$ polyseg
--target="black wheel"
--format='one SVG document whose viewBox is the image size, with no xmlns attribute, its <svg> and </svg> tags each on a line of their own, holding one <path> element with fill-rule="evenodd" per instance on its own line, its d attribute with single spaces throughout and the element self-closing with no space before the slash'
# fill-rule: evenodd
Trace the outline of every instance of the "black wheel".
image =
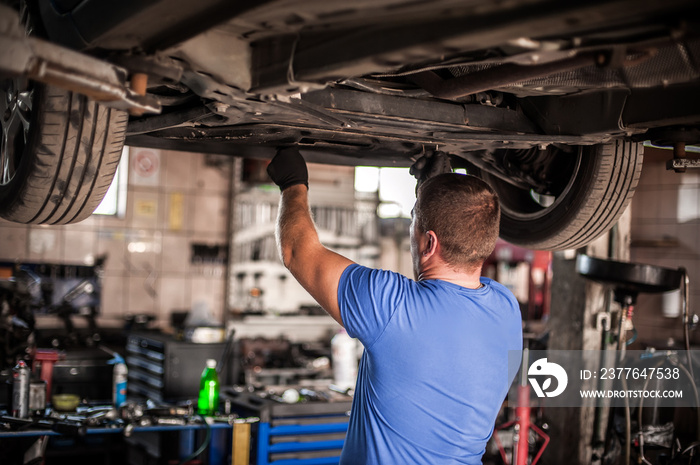
<svg viewBox="0 0 700 465">
<path fill-rule="evenodd" d="M 2 136 L 0 158 L 0 216 L 12 222 L 42 224 L 65 224 L 78 222 L 90 216 L 104 196 L 112 180 L 121 156 L 128 116 L 125 112 L 104 107 L 85 97 L 65 90 L 33 83 L 20 79 L 4 80 L 0 85 L 0 111 L 2 115 Z"/>
<path fill-rule="evenodd" d="M 641 172 L 643 153 L 642 144 L 623 141 L 617 141 L 609 144 L 577 147 L 572 153 L 560 153 L 558 157 L 567 157 L 560 172 L 549 173 L 556 178 L 554 195 L 539 196 L 531 190 L 515 186 L 487 173 L 482 172 L 481 177 L 490 184 L 499 195 L 502 210 L 500 234 L 503 239 L 514 244 L 537 250 L 561 250 L 581 247 L 591 242 L 612 227 L 624 211 L 632 197 Z"/>
<path fill-rule="evenodd" d="M 0 145 L 0 217 L 17 223 L 50 224 L 65 224 L 78 222 L 90 216 L 104 196 L 112 180 L 121 156 L 128 117 L 126 112 L 105 107 L 81 95 L 65 90 L 28 81 L 22 78 L 0 80 L 0 123 L 2 130 Z M 20 2 L 20 17 L 29 35 L 42 33 L 30 4 Z"/>
</svg>

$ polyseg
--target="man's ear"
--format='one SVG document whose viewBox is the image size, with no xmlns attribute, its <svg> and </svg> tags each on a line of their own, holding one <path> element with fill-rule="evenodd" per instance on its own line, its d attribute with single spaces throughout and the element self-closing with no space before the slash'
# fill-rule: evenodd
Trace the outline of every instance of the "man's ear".
<svg viewBox="0 0 700 465">
<path fill-rule="evenodd" d="M 434 232 L 430 230 L 425 233 L 427 237 L 427 244 L 423 254 L 426 258 L 431 256 L 437 252 L 438 244 L 437 236 Z"/>
</svg>

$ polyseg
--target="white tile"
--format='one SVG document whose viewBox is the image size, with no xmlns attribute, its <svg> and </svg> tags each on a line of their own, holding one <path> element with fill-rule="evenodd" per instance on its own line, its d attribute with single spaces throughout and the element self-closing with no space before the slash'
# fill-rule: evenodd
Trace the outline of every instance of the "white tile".
<svg viewBox="0 0 700 465">
<path fill-rule="evenodd" d="M 185 277 L 164 277 L 160 279 L 159 302 L 159 313 L 160 317 L 164 322 L 169 323 L 171 311 L 188 311 L 191 307 L 189 278 Z"/>
<path fill-rule="evenodd" d="M 153 192 L 138 190 L 129 193 L 127 200 L 127 224 L 132 228 L 159 229 L 162 220 L 160 196 L 158 192 L 154 191 Z"/>
<path fill-rule="evenodd" d="M 167 188 L 173 188 L 190 189 L 194 188 L 196 175 L 195 172 L 196 159 L 200 154 L 171 151 L 163 151 L 161 158 L 163 169 L 163 181 L 161 185 Z"/>
<path fill-rule="evenodd" d="M 632 215 L 633 221 L 637 219 L 647 219 L 655 216 L 655 212 L 651 211 L 649 207 L 650 199 L 652 194 L 649 191 L 637 189 L 633 197 L 631 205 L 632 211 Z"/>
<path fill-rule="evenodd" d="M 96 232 L 89 230 L 85 231 L 68 229 L 63 231 L 63 261 L 69 263 L 78 263 L 88 265 L 94 264 L 96 248 Z"/>
<path fill-rule="evenodd" d="M 216 245 L 225 245 L 229 242 L 227 236 L 225 232 L 194 231 L 188 234 L 191 243 L 206 244 L 211 246 Z"/>
<path fill-rule="evenodd" d="M 677 228 L 678 239 L 680 242 L 683 249 L 697 256 L 700 249 L 700 241 L 699 237 L 700 233 L 700 224 L 696 221 L 678 225 Z"/>
<path fill-rule="evenodd" d="M 196 183 L 197 189 L 225 194 L 229 192 L 232 175 L 233 157 L 226 155 L 200 154 L 192 154 L 195 159 Z"/>
<path fill-rule="evenodd" d="M 61 261 L 63 254 L 63 229 L 59 227 L 54 227 L 36 226 L 29 229 L 29 260 L 34 261 L 55 262 L 57 263 Z"/>
<path fill-rule="evenodd" d="M 650 223 L 644 222 L 646 223 L 633 224 L 631 231 L 631 235 L 632 241 L 639 240 L 655 240 L 661 238 L 660 229 L 657 224 Z"/>
<path fill-rule="evenodd" d="M 125 313 L 124 303 L 128 292 L 127 282 L 126 278 L 119 276 L 111 276 L 107 275 L 102 280 L 101 311 L 101 315 L 105 317 L 122 317 Z"/>
<path fill-rule="evenodd" d="M 223 277 L 219 278 L 209 277 L 193 276 L 191 279 L 191 303 L 192 307 L 199 305 L 204 304 L 209 311 L 211 315 L 217 322 L 221 322 L 223 317 L 223 312 L 225 305 L 225 280 Z"/>
<path fill-rule="evenodd" d="M 192 194 L 182 190 L 171 190 L 161 193 L 161 203 L 164 207 L 163 210 L 163 222 L 160 228 L 164 231 L 176 233 L 181 232 L 183 233 L 192 230 L 193 222 L 193 214 L 192 210 L 193 206 L 193 202 L 191 202 Z"/>
<path fill-rule="evenodd" d="M 98 223 L 98 218 L 93 215 L 77 223 L 72 223 L 63 227 L 72 230 L 93 231 Z"/>
<path fill-rule="evenodd" d="M 103 229 L 114 228 L 125 228 L 127 225 L 127 219 L 125 213 L 124 217 L 120 217 L 111 215 L 93 215 L 96 220 L 96 226 L 97 230 Z M 130 196 L 127 192 L 127 203 Z"/>
<path fill-rule="evenodd" d="M 685 223 L 700 218 L 700 194 L 699 196 L 700 189 L 696 186 L 679 186 L 677 193 L 677 203 L 676 208 L 677 214 L 677 218 L 680 223 Z"/>
<path fill-rule="evenodd" d="M 22 224 L 21 227 L 8 226 L 4 223 L 0 225 L 0 259 L 9 261 L 26 260 L 28 255 L 28 227 Z"/>
<path fill-rule="evenodd" d="M 155 232 L 147 230 L 129 230 L 126 235 L 126 249 L 125 254 L 126 268 L 127 272 L 134 274 L 139 273 L 145 273 L 158 272 L 160 268 L 160 260 L 162 249 L 162 236 L 160 232 Z"/>
<path fill-rule="evenodd" d="M 127 269 L 126 260 L 126 234 L 124 230 L 120 229 L 102 229 L 97 232 L 96 257 L 106 255 L 106 260 L 104 268 L 106 272 L 113 272 L 121 274 Z"/>
<path fill-rule="evenodd" d="M 679 180 L 680 185 L 692 185 L 696 186 L 700 185 L 700 174 L 695 170 L 689 170 L 684 173 L 680 173 Z"/>
<path fill-rule="evenodd" d="M 139 313 L 156 314 L 156 309 L 158 290 L 158 281 L 155 275 L 144 275 L 140 276 L 132 276 L 126 279 L 128 286 L 124 309 L 125 313 L 135 314 Z"/>
<path fill-rule="evenodd" d="M 194 219 L 193 228 L 194 232 L 200 232 L 215 233 L 224 237 L 228 228 L 228 219 L 229 201 L 225 195 L 209 194 L 202 194 L 194 197 L 193 202 Z"/>
<path fill-rule="evenodd" d="M 650 192 L 657 205 L 657 213 L 654 217 L 661 221 L 659 222 L 677 221 L 678 197 L 677 189 L 673 186 L 663 186 Z"/>
<path fill-rule="evenodd" d="M 164 275 L 169 274 L 180 275 L 189 273 L 190 269 L 191 243 L 189 239 L 183 235 L 175 235 L 165 234 L 163 237 L 162 248 L 161 271 Z"/>
</svg>

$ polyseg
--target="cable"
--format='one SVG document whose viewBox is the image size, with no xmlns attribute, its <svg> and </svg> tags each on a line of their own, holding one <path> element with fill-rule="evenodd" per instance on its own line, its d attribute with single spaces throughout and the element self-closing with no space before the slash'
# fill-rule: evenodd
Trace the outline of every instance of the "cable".
<svg viewBox="0 0 700 465">
<path fill-rule="evenodd" d="M 700 446 L 700 443 L 696 442 L 694 443 L 693 443 L 684 450 L 681 452 L 681 456 L 691 451 L 699 446 Z"/>
<path fill-rule="evenodd" d="M 699 395 L 695 381 L 688 369 L 686 369 L 680 362 L 678 365 L 684 372 L 689 378 L 691 382 L 691 386 L 693 389 L 695 399 L 697 408 L 700 408 L 700 400 Z"/>
<path fill-rule="evenodd" d="M 624 399 L 625 427 L 625 436 L 624 465 L 630 465 L 631 453 L 631 414 L 630 409 L 629 400 L 626 396 Z M 623 334 L 625 318 L 627 314 L 629 306 L 628 304 L 621 303 L 620 315 L 618 325 L 618 336 L 617 347 L 620 352 L 620 357 L 619 361 L 622 362 L 626 346 L 626 342 L 623 338 Z M 627 388 L 626 380 L 624 377 L 621 379 L 623 388 L 626 392 Z"/>
<path fill-rule="evenodd" d="M 681 267 L 683 277 L 682 281 L 683 287 L 683 299 L 682 312 L 684 339 L 688 367 L 687 371 L 680 362 L 678 366 L 683 369 L 690 378 L 694 393 L 696 402 L 696 406 L 698 410 L 696 414 L 697 425 L 696 434 L 698 439 L 700 440 L 700 403 L 698 395 L 697 387 L 695 383 L 693 364 L 690 349 L 689 324 L 690 325 L 688 308 L 689 288 L 689 279 L 687 271 L 685 268 Z"/>
<path fill-rule="evenodd" d="M 624 456 L 625 458 L 623 463 L 626 465 L 630 465 L 631 455 L 631 415 L 629 402 L 629 398 L 625 395 L 624 401 L 625 423 L 625 449 Z M 621 380 L 623 389 L 627 392 L 627 385 L 626 378 L 622 376 Z"/>
<path fill-rule="evenodd" d="M 696 415 L 697 427 L 696 434 L 700 439 L 700 399 L 695 381 L 693 377 L 691 372 L 687 369 L 680 363 L 678 363 L 678 367 L 689 377 L 693 391 L 696 404 Z"/>
<path fill-rule="evenodd" d="M 203 421 L 206 428 L 206 435 L 204 440 L 200 447 L 187 457 L 180 462 L 179 465 L 183 465 L 201 454 L 209 445 L 211 441 L 211 428 L 202 414 L 197 416 Z"/>
<path fill-rule="evenodd" d="M 693 380 L 695 380 L 692 360 L 690 350 L 689 325 L 688 305 L 689 287 L 689 278 L 685 268 L 681 268 L 683 275 L 683 303 L 682 307 L 684 332 L 684 341 L 690 374 Z"/>
<path fill-rule="evenodd" d="M 640 456 L 642 460 L 646 463 L 648 463 L 645 458 L 643 448 L 643 414 L 642 416 L 643 410 L 644 397 L 641 397 L 638 409 L 638 426 L 640 434 L 640 441 L 639 445 L 640 451 Z M 662 358 L 654 367 L 654 373 L 662 365 L 666 362 L 667 358 Z M 643 391 L 646 391 L 649 382 L 651 377 L 646 378 L 642 388 Z"/>
<path fill-rule="evenodd" d="M 696 407 L 696 417 L 698 420 L 698 435 L 700 435 L 700 398 L 695 381 L 688 369 L 687 370 L 679 360 L 677 365 L 690 380 L 693 391 Z M 638 421 L 640 434 L 640 438 L 643 437 L 642 414 L 644 399 L 645 398 L 641 397 L 638 409 Z M 671 365 L 675 365 L 674 361 L 667 358 L 664 358 L 654 366 L 654 370 L 655 370 L 668 361 Z M 640 453 L 641 459 L 646 461 L 643 452 L 643 439 L 640 439 Z M 642 390 L 646 391 L 649 382 L 651 378 L 647 378 L 643 385 Z"/>
</svg>

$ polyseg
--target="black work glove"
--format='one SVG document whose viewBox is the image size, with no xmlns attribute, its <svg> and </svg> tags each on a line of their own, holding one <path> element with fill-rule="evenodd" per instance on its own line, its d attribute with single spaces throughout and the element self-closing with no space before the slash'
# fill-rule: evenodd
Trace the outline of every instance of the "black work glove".
<svg viewBox="0 0 700 465">
<path fill-rule="evenodd" d="M 292 147 L 278 149 L 277 153 L 270 163 L 267 168 L 267 173 L 275 184 L 279 186 L 281 191 L 294 185 L 302 184 L 308 187 L 308 170 L 304 159 L 296 147 Z"/>
<path fill-rule="evenodd" d="M 426 180 L 439 174 L 452 172 L 452 169 L 448 155 L 446 153 L 439 151 L 430 151 L 416 161 L 409 169 L 409 173 L 417 178 L 416 193 L 417 193 L 420 186 Z"/>
</svg>

